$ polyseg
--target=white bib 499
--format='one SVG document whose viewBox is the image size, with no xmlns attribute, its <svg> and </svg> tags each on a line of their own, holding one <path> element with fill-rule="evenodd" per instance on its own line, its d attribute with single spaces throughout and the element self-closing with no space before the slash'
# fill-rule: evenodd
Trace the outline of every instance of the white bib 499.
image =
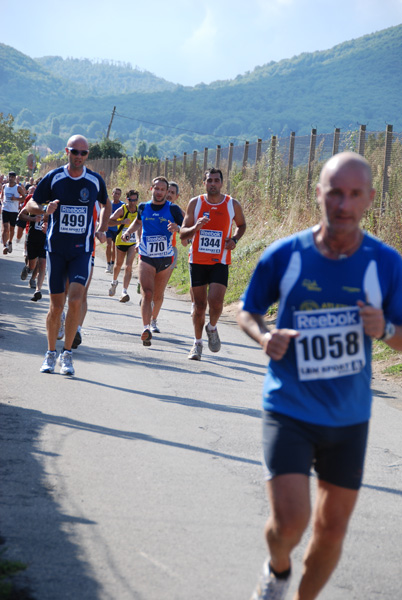
<svg viewBox="0 0 402 600">
<path fill-rule="evenodd" d="M 301 334 L 295 340 L 298 377 L 300 381 L 307 381 L 340 377 L 356 374 L 362 370 L 366 363 L 363 326 L 358 307 L 344 307 L 346 308 L 323 309 L 307 311 L 295 311 L 293 319 L 293 327 Z"/>
<path fill-rule="evenodd" d="M 60 208 L 60 219 L 59 230 L 61 233 L 76 234 L 82 234 L 86 232 L 87 224 L 87 206 L 68 206 L 62 205 Z"/>
</svg>

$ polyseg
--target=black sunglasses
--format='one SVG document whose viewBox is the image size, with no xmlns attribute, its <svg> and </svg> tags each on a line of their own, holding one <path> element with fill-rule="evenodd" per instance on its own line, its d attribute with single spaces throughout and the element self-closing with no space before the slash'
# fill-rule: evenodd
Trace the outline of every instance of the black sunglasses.
<svg viewBox="0 0 402 600">
<path fill-rule="evenodd" d="M 88 150 L 76 150 L 78 149 L 68 147 L 67 149 L 71 152 L 70 153 L 76 156 L 80 155 L 81 156 L 87 156 L 89 152 Z"/>
</svg>

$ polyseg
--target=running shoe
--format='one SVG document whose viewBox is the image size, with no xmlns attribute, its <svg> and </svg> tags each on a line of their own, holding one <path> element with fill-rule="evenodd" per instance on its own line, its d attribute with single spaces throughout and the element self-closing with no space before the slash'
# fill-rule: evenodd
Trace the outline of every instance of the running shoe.
<svg viewBox="0 0 402 600">
<path fill-rule="evenodd" d="M 27 277 L 30 272 L 29 266 L 25 265 L 22 270 L 21 273 L 21 277 L 20 275 L 21 280 L 25 281 Z"/>
<path fill-rule="evenodd" d="M 6 244 L 3 249 L 3 254 L 6 255 L 8 254 L 8 248 Z"/>
<path fill-rule="evenodd" d="M 61 319 L 59 331 L 57 337 L 58 340 L 60 340 L 64 337 L 65 329 L 65 313 L 63 310 L 61 317 Z"/>
<path fill-rule="evenodd" d="M 79 330 L 77 330 L 72 345 L 72 349 L 77 349 L 77 348 L 82 342 L 82 338 L 81 334 Z"/>
<path fill-rule="evenodd" d="M 60 374 L 65 375 L 69 375 L 74 376 L 75 372 L 73 365 L 72 356 L 72 352 L 70 351 L 64 350 L 64 352 L 60 353 L 59 358 L 58 360 L 61 368 L 60 370 Z"/>
<path fill-rule="evenodd" d="M 110 263 L 108 263 L 105 270 L 105 273 L 111 274 L 112 272 L 112 267 Z"/>
<path fill-rule="evenodd" d="M 36 289 L 36 279 L 32 278 L 31 278 L 29 282 L 29 285 L 31 289 Z"/>
<path fill-rule="evenodd" d="M 119 301 L 123 303 L 128 302 L 130 299 L 130 297 L 127 292 L 123 292 L 121 296 Z"/>
<path fill-rule="evenodd" d="M 151 322 L 151 332 L 154 333 L 160 333 L 160 330 L 158 326 L 157 321 L 156 319 L 152 319 Z"/>
<path fill-rule="evenodd" d="M 285 597 L 289 587 L 291 578 L 290 575 L 285 579 L 276 578 L 271 571 L 269 563 L 269 558 L 264 563 L 262 571 L 256 588 L 250 600 L 283 600 Z"/>
<path fill-rule="evenodd" d="M 31 301 L 32 301 L 36 302 L 42 298 L 42 295 L 40 291 L 36 291 L 31 299 Z"/>
<path fill-rule="evenodd" d="M 12 252 L 12 244 L 10 241 L 7 246 L 7 251 L 10 255 Z"/>
<path fill-rule="evenodd" d="M 200 361 L 201 359 L 203 347 L 202 343 L 199 343 L 195 342 L 188 356 L 189 361 L 190 360 L 195 360 Z"/>
<path fill-rule="evenodd" d="M 112 283 L 109 289 L 109 296 L 114 296 L 116 291 L 117 285 L 118 287 L 118 282 L 112 282 Z"/>
<path fill-rule="evenodd" d="M 47 351 L 45 357 L 44 361 L 40 369 L 40 372 L 45 373 L 53 373 L 55 368 L 57 356 L 55 351 Z"/>
<path fill-rule="evenodd" d="M 143 345 L 147 347 L 151 346 L 152 333 L 151 333 L 150 329 L 146 328 L 142 333 L 141 335 L 141 339 L 143 343 Z"/>
<path fill-rule="evenodd" d="M 221 344 L 217 329 L 211 330 L 210 331 L 207 324 L 205 328 L 208 338 L 208 347 L 211 352 L 218 352 L 221 348 Z"/>
</svg>

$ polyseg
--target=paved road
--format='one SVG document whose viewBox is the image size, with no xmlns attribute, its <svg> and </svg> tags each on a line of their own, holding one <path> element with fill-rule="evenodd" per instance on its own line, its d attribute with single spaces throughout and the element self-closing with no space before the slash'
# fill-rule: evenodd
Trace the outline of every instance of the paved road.
<svg viewBox="0 0 402 600">
<path fill-rule="evenodd" d="M 90 308 L 84 328 L 83 343 L 75 353 L 76 378 L 38 373 L 46 349 L 45 320 L 49 299 L 30 303 L 31 292 L 21 279 L 22 249 L 18 246 L 11 256 L 0 257 L 0 363 L 1 367 L 0 450 L 0 534 L 5 538 L 9 556 L 29 564 L 19 583 L 29 586 L 37 600 L 157 600 L 248 600 L 265 554 L 262 527 L 268 510 L 260 468 L 260 392 L 266 363 L 260 352 L 229 318 L 220 325 L 222 351 L 214 356 L 205 348 L 202 362 L 186 360 L 193 339 L 188 301 L 169 293 L 160 317 L 161 333 L 148 349 L 139 342 L 141 323 L 135 283 L 129 289 L 134 300 L 124 305 L 106 295 L 111 276 L 105 274 L 102 258 L 98 257 L 89 299 Z M 364 487 L 350 530 L 341 564 L 321 598 L 327 600 L 401 598 L 400 569 L 402 562 L 401 536 L 402 406 L 400 386 L 374 379 L 375 406 Z M 302 547 L 294 553 L 294 587 L 300 571 Z"/>
</svg>

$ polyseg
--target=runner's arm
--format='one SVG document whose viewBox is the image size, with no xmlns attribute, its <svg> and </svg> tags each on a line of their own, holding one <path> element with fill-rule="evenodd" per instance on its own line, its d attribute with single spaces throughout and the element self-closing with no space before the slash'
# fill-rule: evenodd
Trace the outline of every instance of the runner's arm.
<svg viewBox="0 0 402 600">
<path fill-rule="evenodd" d="M 193 198 L 188 205 L 187 209 L 180 231 L 180 239 L 183 240 L 189 239 L 193 237 L 197 231 L 201 229 L 203 225 L 210 221 L 209 217 L 205 216 L 199 217 L 195 223 L 195 215 L 194 215 L 197 198 Z"/>
<path fill-rule="evenodd" d="M 244 234 L 246 229 L 246 223 L 243 211 L 241 206 L 238 201 L 233 199 L 233 204 L 235 213 L 234 216 L 234 220 L 236 228 L 232 237 L 225 240 L 225 248 L 229 250 L 233 250 L 238 242 Z"/>
</svg>

